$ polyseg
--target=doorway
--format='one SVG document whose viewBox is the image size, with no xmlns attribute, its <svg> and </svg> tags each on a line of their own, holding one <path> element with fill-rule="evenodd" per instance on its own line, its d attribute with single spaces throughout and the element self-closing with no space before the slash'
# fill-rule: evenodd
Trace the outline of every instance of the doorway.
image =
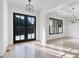
<svg viewBox="0 0 79 59">
<path fill-rule="evenodd" d="M 14 32 L 13 30 L 14 36 L 14 43 L 22 42 L 29 41 L 36 40 L 36 16 L 26 15 L 17 13 L 13 13 L 13 18 L 14 24 L 13 22 L 14 26 L 13 24 Z"/>
</svg>

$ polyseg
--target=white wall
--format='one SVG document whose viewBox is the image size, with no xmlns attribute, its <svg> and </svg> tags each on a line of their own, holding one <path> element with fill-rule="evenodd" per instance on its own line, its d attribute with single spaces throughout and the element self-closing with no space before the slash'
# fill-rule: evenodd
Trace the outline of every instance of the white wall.
<svg viewBox="0 0 79 59">
<path fill-rule="evenodd" d="M 47 42 L 48 38 L 48 18 L 47 13 L 41 12 L 40 13 L 40 17 L 39 15 L 40 19 L 40 26 L 39 24 L 40 30 L 39 38 L 41 42 L 41 43 L 45 44 Z"/>
<path fill-rule="evenodd" d="M 2 45 L 3 51 L 2 50 L 3 54 L 4 55 L 6 50 L 8 46 L 8 4 L 7 0 L 2 0 L 2 43 L 3 47 Z"/>
<path fill-rule="evenodd" d="M 8 45 L 8 11 L 7 13 L 8 10 L 8 6 L 7 8 L 8 3 L 7 5 L 7 0 L 0 0 L 0 56 L 3 56 L 5 53 L 6 49 Z"/>
<path fill-rule="evenodd" d="M 39 12 L 35 11 L 31 13 L 26 12 L 25 9 L 14 8 L 14 7 L 9 6 L 9 10 L 8 8 L 9 12 L 8 10 L 9 15 L 8 13 L 9 17 L 8 21 L 9 19 L 9 25 L 8 23 L 9 29 L 9 44 L 13 44 L 13 12 L 20 13 L 28 15 L 31 15 L 36 16 L 36 40 L 38 40 L 39 36 L 39 19 L 38 15 L 39 17 Z"/>
<path fill-rule="evenodd" d="M 64 22 L 65 18 L 65 17 L 61 15 L 59 15 L 55 13 L 50 12 L 52 13 L 48 13 L 48 17 L 50 17 L 58 19 L 63 20 L 63 34 L 57 34 L 49 35 L 49 32 L 48 34 L 48 40 L 52 40 L 53 39 L 65 37 L 65 20 Z M 47 30 L 49 31 L 49 29 Z"/>
<path fill-rule="evenodd" d="M 66 27 L 66 36 L 68 37 L 75 38 L 79 38 L 79 22 L 74 24 L 72 23 L 67 22 Z"/>
<path fill-rule="evenodd" d="M 41 12 L 40 15 L 41 16 L 40 19 L 40 38 L 41 42 L 45 42 L 44 43 L 48 41 L 46 40 L 52 40 L 53 39 L 65 37 L 65 28 L 66 30 L 65 21 L 65 16 L 59 15 L 54 13 L 54 15 L 52 12 L 48 13 L 45 13 Z M 59 34 L 49 35 L 49 17 L 55 18 L 63 20 L 63 34 Z"/>
<path fill-rule="evenodd" d="M 2 56 L 2 0 L 0 0 L 0 56 Z"/>
</svg>

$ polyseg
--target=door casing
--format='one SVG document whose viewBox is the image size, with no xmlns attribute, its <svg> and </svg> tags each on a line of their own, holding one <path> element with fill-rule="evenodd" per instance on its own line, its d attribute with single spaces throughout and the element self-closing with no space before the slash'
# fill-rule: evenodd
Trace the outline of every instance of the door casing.
<svg viewBox="0 0 79 59">
<path fill-rule="evenodd" d="M 19 13 L 13 12 L 13 41 L 14 45 L 16 43 L 22 42 L 31 41 L 36 40 L 36 16 L 28 15 L 23 14 Z M 18 41 L 16 42 L 15 35 L 15 15 L 17 15 L 28 16 L 35 17 L 35 39 L 28 40 Z"/>
</svg>

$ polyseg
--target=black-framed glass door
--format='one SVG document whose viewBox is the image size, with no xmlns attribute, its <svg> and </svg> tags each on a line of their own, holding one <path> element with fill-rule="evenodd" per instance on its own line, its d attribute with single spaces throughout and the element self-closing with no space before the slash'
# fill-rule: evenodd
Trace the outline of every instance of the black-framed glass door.
<svg viewBox="0 0 79 59">
<path fill-rule="evenodd" d="M 13 33 L 14 31 L 14 43 L 21 42 L 25 41 L 36 40 L 36 17 L 34 16 L 26 15 L 17 13 L 13 13 L 13 17 L 14 23 L 13 22 L 14 25 L 13 27 L 14 29 Z"/>
</svg>

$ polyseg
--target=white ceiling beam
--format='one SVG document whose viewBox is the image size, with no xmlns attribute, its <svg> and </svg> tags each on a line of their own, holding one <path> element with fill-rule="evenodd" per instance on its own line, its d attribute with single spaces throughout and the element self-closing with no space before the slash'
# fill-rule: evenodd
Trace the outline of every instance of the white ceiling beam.
<svg viewBox="0 0 79 59">
<path fill-rule="evenodd" d="M 66 3 L 68 3 L 72 1 L 75 1 L 73 0 L 66 0 L 68 1 L 58 6 L 57 7 L 47 11 L 44 12 L 48 13 L 51 12 L 57 9 L 58 8 L 59 8 L 64 5 L 66 5 Z"/>
</svg>

